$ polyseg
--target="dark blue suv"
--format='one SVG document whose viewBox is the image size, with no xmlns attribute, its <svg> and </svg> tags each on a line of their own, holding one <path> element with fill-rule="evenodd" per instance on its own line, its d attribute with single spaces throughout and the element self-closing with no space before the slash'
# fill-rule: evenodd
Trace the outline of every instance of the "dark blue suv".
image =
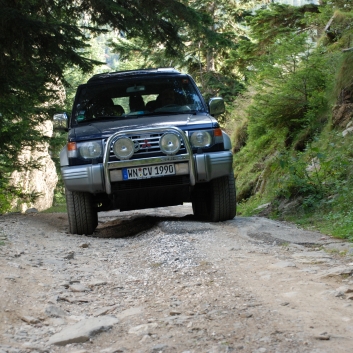
<svg viewBox="0 0 353 353">
<path fill-rule="evenodd" d="M 215 117 L 225 111 L 223 98 L 211 98 L 207 105 L 192 78 L 173 69 L 147 69 L 107 73 L 96 75 L 78 87 L 70 119 L 65 114 L 55 114 L 54 119 L 56 126 L 64 124 L 68 131 L 68 144 L 61 150 L 60 158 L 62 175 L 65 184 L 70 233 L 92 235 L 98 223 L 97 212 L 118 209 L 122 211 L 138 209 L 179 205 L 185 202 L 192 202 L 194 214 L 198 219 L 215 222 L 231 219 L 236 215 L 235 184 L 232 168 L 232 158 L 230 138 L 220 127 Z"/>
</svg>

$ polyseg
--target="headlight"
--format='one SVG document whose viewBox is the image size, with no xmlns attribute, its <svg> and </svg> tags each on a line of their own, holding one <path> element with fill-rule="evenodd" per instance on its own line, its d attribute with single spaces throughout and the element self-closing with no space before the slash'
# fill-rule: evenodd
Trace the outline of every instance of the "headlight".
<svg viewBox="0 0 353 353">
<path fill-rule="evenodd" d="M 210 146 L 212 142 L 212 138 L 211 134 L 207 131 L 194 131 L 196 132 L 192 132 L 190 136 L 190 141 L 193 147 L 206 147 Z"/>
<path fill-rule="evenodd" d="M 102 154 L 102 146 L 100 142 L 94 141 L 87 141 L 89 142 L 80 143 L 78 147 L 79 147 L 79 152 L 81 156 L 85 159 L 94 159 L 100 157 Z"/>
<path fill-rule="evenodd" d="M 161 151 L 166 154 L 168 155 L 172 155 L 177 153 L 181 147 L 181 143 L 180 138 L 177 134 L 173 133 L 165 133 L 160 139 L 159 143 Z"/>
<path fill-rule="evenodd" d="M 134 144 L 133 142 L 130 138 L 122 136 L 124 137 L 120 137 L 114 142 L 113 147 L 113 151 L 116 157 L 122 160 L 129 159 L 134 153 Z"/>
</svg>

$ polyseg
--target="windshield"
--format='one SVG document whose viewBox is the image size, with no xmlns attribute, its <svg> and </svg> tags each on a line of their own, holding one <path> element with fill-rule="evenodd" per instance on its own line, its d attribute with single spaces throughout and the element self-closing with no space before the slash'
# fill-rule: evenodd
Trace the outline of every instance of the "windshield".
<svg viewBox="0 0 353 353">
<path fill-rule="evenodd" d="M 108 83 L 84 86 L 76 100 L 73 112 L 74 124 L 98 119 L 115 118 L 120 118 L 125 119 L 131 117 L 164 114 L 174 114 L 191 113 L 199 111 L 205 111 L 204 105 L 194 85 L 188 77 L 180 77 L 158 78 L 159 77 L 136 79 L 118 80 Z"/>
</svg>

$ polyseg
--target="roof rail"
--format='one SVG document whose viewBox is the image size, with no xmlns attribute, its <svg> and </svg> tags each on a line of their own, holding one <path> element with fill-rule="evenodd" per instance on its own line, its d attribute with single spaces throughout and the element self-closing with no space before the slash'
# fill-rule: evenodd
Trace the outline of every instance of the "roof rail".
<svg viewBox="0 0 353 353">
<path fill-rule="evenodd" d="M 154 68 L 142 69 L 130 70 L 111 72 L 102 73 L 93 75 L 87 82 L 89 83 L 90 82 L 98 80 L 103 80 L 109 78 L 117 77 L 122 76 L 130 76 L 142 74 L 155 73 L 180 73 L 179 71 L 174 68 L 170 67 L 163 67 L 159 68 Z"/>
</svg>

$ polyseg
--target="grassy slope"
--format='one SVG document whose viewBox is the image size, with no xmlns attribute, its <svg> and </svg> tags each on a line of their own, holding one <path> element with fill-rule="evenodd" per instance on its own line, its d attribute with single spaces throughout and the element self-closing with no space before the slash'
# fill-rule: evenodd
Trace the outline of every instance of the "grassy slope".
<svg viewBox="0 0 353 353">
<path fill-rule="evenodd" d="M 353 240 L 353 211 L 352 207 L 353 197 L 353 152 L 351 148 L 353 141 L 353 135 L 342 136 L 342 132 L 338 130 L 333 130 L 326 128 L 311 145 L 309 149 L 293 158 L 292 164 L 286 167 L 281 168 L 279 158 L 269 158 L 263 163 L 264 156 L 245 153 L 235 157 L 237 180 L 239 194 L 251 184 L 258 184 L 257 188 L 252 188 L 253 193 L 250 197 L 239 202 L 238 210 L 241 215 L 251 215 L 264 214 L 272 218 L 292 221 L 306 228 L 315 229 L 337 237 Z M 309 176 L 296 177 L 295 173 L 300 174 L 300 170 L 309 166 L 311 160 L 320 154 L 320 164 L 316 164 L 316 168 L 321 170 L 316 174 L 315 167 Z M 267 174 L 261 178 L 260 163 Z M 257 208 L 267 203 L 271 204 L 265 208 Z"/>
<path fill-rule="evenodd" d="M 353 132 L 343 137 L 342 133 L 352 116 L 342 123 L 333 121 L 331 107 L 336 103 L 343 103 L 335 101 L 325 113 L 327 118 L 315 135 L 303 151 L 299 152 L 292 148 L 285 147 L 281 134 L 262 137 L 265 141 L 247 140 L 240 143 L 243 147 L 234 153 L 234 170 L 237 181 L 238 205 L 238 213 L 246 216 L 259 214 L 268 216 L 272 218 L 291 221 L 309 229 L 316 229 L 324 233 L 353 241 L 353 152 L 352 148 L 353 140 Z M 336 93 L 353 83 L 347 81 L 347 77 L 353 78 L 353 67 L 350 63 L 351 58 L 346 58 L 342 63 L 336 77 L 335 92 L 328 93 L 337 97 Z M 233 143 L 239 146 L 239 136 L 247 135 L 237 130 L 233 136 Z M 258 207 L 267 203 L 271 204 L 265 208 Z M 353 102 L 353 95 L 347 99 Z M 237 122 L 244 125 L 244 117 L 241 123 Z"/>
</svg>

